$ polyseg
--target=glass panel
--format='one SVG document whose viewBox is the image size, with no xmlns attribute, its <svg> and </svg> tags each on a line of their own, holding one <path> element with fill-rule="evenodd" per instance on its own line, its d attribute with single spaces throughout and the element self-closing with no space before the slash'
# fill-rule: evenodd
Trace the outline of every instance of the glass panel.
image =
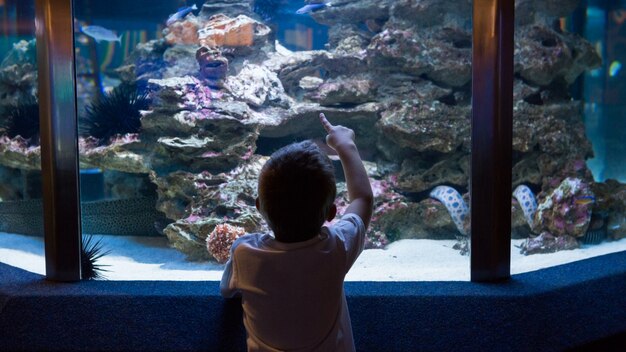
<svg viewBox="0 0 626 352">
<path fill-rule="evenodd" d="M 34 1 L 0 1 L 0 262 L 45 275 L 42 203 L 39 127 L 39 112 L 37 96 L 37 62 L 34 21 Z"/>
<path fill-rule="evenodd" d="M 513 197 L 512 220 L 513 224 L 512 273 L 523 272 L 626 249 L 626 212 L 626 171 L 624 167 L 624 100 L 626 93 L 621 66 L 626 58 L 626 28 L 623 24 L 626 12 L 626 6 L 617 2 L 587 1 L 576 7 L 576 2 L 564 1 L 551 2 L 534 5 L 519 6 L 516 12 L 516 77 L 515 84 Z"/>
<path fill-rule="evenodd" d="M 420 4 L 410 1 L 308 3 L 288 0 L 246 1 L 75 1 L 82 201 L 84 233 L 96 235 L 107 254 L 98 260 L 110 271 L 102 273 L 110 279 L 219 279 L 233 239 L 243 233 L 269 230 L 255 207 L 258 173 L 271 153 L 292 142 L 310 139 L 329 153 L 317 115 L 323 111 L 333 124 L 341 124 L 353 129 L 376 196 L 376 208 L 364 251 L 347 277 L 351 280 L 469 280 L 469 261 L 466 239 L 469 161 L 472 4 L 466 1 Z M 339 214 L 347 207 L 347 192 L 338 157 L 331 155 L 337 174 Z"/>
</svg>

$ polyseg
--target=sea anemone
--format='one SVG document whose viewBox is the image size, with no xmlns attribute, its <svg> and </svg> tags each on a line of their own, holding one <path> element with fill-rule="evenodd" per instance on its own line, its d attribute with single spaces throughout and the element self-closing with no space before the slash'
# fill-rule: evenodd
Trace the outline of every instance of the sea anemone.
<svg viewBox="0 0 626 352">
<path fill-rule="evenodd" d="M 31 96 L 21 99 L 15 104 L 7 107 L 4 114 L 7 119 L 6 133 L 12 138 L 20 136 L 25 139 L 32 139 L 34 143 L 37 141 L 40 133 L 39 114 L 39 106 L 35 98 Z"/>
<path fill-rule="evenodd" d="M 138 133 L 141 127 L 141 115 L 140 111 L 148 109 L 150 102 L 147 94 L 139 92 L 135 84 L 121 84 L 109 93 L 106 93 L 103 97 L 87 106 L 86 111 L 80 126 L 81 134 L 85 136 L 92 136 L 101 140 L 101 143 L 105 143 L 109 138 L 117 134 Z"/>
<path fill-rule="evenodd" d="M 100 258 L 110 253 L 110 250 L 104 251 L 101 239 L 94 240 L 94 236 L 91 235 L 83 236 L 81 251 L 81 278 L 84 280 L 104 279 L 102 272 L 109 271 L 102 268 L 109 265 L 98 264 Z"/>
<path fill-rule="evenodd" d="M 207 238 L 207 251 L 220 263 L 224 263 L 230 258 L 230 250 L 235 240 L 244 234 L 245 234 L 245 229 L 240 227 L 227 224 L 218 224 Z"/>
</svg>

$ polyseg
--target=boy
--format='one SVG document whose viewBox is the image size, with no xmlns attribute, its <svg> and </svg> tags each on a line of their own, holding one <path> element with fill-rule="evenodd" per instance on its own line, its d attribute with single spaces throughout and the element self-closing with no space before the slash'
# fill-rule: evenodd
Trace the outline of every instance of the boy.
<svg viewBox="0 0 626 352">
<path fill-rule="evenodd" d="M 320 114 L 320 120 L 327 133 L 326 142 L 339 155 L 345 175 L 350 203 L 341 220 L 329 227 L 322 227 L 324 221 L 334 219 L 337 211 L 335 204 L 336 188 L 333 168 L 329 158 L 311 141 L 291 144 L 275 152 L 263 167 L 259 176 L 257 207 L 274 233 L 274 238 L 267 234 L 248 234 L 237 239 L 231 248 L 231 257 L 226 265 L 220 287 L 222 295 L 228 298 L 241 294 L 248 351 L 355 351 L 352 330 L 343 287 L 344 277 L 363 249 L 365 233 L 372 213 L 373 197 L 368 178 L 354 141 L 354 132 L 346 127 L 330 125 L 324 114 Z"/>
</svg>

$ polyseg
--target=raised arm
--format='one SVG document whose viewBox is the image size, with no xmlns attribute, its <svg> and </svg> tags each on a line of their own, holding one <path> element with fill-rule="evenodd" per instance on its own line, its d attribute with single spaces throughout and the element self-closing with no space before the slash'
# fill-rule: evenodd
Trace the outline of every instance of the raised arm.
<svg viewBox="0 0 626 352">
<path fill-rule="evenodd" d="M 353 213 L 358 215 L 363 220 L 366 230 L 368 226 L 371 218 L 373 206 L 373 195 L 369 179 L 355 143 L 354 141 L 355 137 L 354 131 L 346 127 L 338 125 L 334 126 L 328 121 L 323 113 L 320 113 L 319 117 L 322 124 L 327 133 L 326 140 L 327 145 L 336 151 L 341 161 L 347 183 L 348 195 L 350 203 L 345 213 Z"/>
</svg>

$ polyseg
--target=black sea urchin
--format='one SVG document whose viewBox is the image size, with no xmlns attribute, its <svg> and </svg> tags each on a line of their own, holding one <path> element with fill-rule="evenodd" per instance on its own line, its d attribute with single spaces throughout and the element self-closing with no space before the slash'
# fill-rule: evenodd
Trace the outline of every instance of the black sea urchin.
<svg viewBox="0 0 626 352">
<path fill-rule="evenodd" d="M 132 84 L 121 84 L 110 92 L 105 94 L 103 97 L 87 106 L 85 115 L 81 120 L 80 130 L 82 135 L 88 136 L 92 136 L 101 140 L 101 143 L 105 143 L 111 137 L 117 134 L 138 133 L 141 127 L 140 116 L 141 118 L 140 110 L 144 110 L 148 109 L 150 102 L 146 94 L 140 94 L 136 86 Z"/>
<path fill-rule="evenodd" d="M 105 266 L 109 266 L 96 263 L 100 258 L 110 253 L 109 249 L 104 252 L 101 239 L 95 240 L 92 235 L 83 236 L 81 251 L 81 278 L 84 280 L 104 279 L 102 272 L 109 271 L 102 268 Z"/>
<path fill-rule="evenodd" d="M 34 97 L 21 98 L 16 104 L 8 106 L 5 111 L 5 115 L 7 120 L 6 131 L 9 137 L 13 138 L 19 135 L 26 139 L 32 138 L 34 143 L 36 143 L 40 133 L 39 114 L 39 106 Z"/>
</svg>

